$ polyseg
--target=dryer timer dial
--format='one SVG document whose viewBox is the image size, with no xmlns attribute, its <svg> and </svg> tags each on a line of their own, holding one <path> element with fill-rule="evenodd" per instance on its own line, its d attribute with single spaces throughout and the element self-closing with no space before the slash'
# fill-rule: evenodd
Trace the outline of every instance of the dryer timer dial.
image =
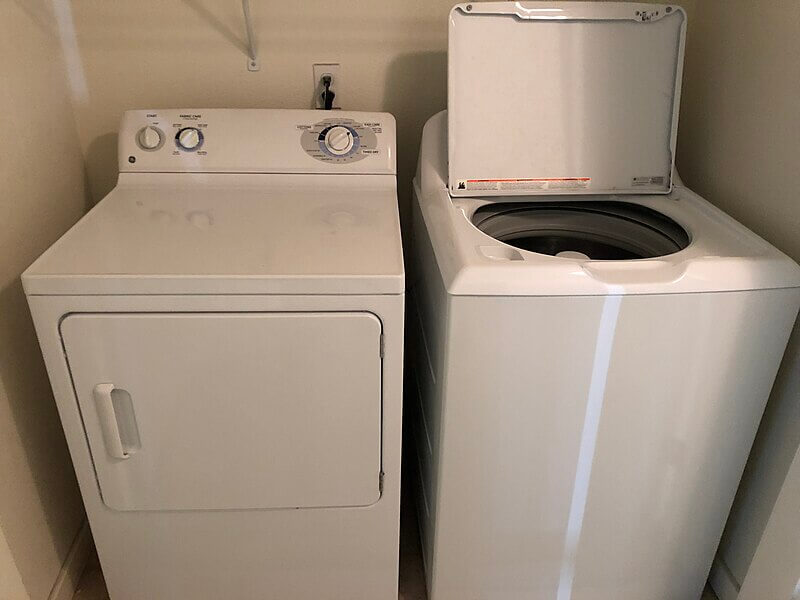
<svg viewBox="0 0 800 600">
<path fill-rule="evenodd" d="M 347 154 L 353 147 L 355 142 L 353 133 L 349 128 L 342 126 L 333 126 L 325 133 L 324 142 L 325 146 L 330 153 L 337 156 L 341 156 Z"/>
<path fill-rule="evenodd" d="M 356 162 L 380 154 L 378 139 L 376 133 L 380 131 L 380 123 L 374 123 L 366 125 L 347 118 L 329 118 L 311 125 L 298 124 L 296 128 L 303 132 L 300 137 L 300 144 L 303 150 L 311 157 L 322 162 L 339 165 Z"/>
</svg>

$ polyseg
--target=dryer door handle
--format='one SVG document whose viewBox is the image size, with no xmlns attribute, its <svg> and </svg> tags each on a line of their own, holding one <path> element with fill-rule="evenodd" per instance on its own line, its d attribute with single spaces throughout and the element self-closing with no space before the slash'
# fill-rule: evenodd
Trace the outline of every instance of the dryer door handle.
<svg viewBox="0 0 800 600">
<path fill-rule="evenodd" d="M 102 383 L 95 386 L 93 392 L 98 416 L 103 436 L 107 450 L 112 457 L 119 459 L 126 459 L 130 457 L 130 453 L 125 450 L 123 446 L 119 425 L 113 403 L 112 393 L 115 388 L 114 384 L 108 383 Z"/>
</svg>

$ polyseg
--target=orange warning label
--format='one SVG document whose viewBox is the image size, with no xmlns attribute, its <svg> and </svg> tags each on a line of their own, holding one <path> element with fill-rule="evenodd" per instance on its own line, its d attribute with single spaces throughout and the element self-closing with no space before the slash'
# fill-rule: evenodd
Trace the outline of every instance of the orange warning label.
<svg viewBox="0 0 800 600">
<path fill-rule="evenodd" d="M 477 191 L 540 191 L 544 190 L 555 191 L 588 189 L 591 181 L 590 177 L 560 177 L 558 178 L 516 178 L 494 179 L 471 179 L 458 181 L 456 190 Z"/>
</svg>

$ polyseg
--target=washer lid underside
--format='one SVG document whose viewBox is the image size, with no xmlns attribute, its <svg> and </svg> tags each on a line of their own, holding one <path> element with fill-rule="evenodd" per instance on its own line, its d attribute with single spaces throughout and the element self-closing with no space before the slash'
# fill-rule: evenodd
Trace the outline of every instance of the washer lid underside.
<svg viewBox="0 0 800 600">
<path fill-rule="evenodd" d="M 673 220 L 647 207 L 623 202 L 573 202 L 526 203 L 494 203 L 479 207 L 472 217 L 473 224 L 481 231 L 502 242 L 523 250 L 559 257 L 598 260 L 624 260 L 654 258 L 675 253 L 687 247 L 690 240 L 686 231 Z"/>
<path fill-rule="evenodd" d="M 481 2 L 457 7 L 451 12 L 448 59 L 448 129 L 449 187 L 452 196 L 526 196 L 612 194 L 662 194 L 670 192 L 676 144 L 686 13 L 674 7 L 655 6 L 631 3 L 584 2 L 564 3 Z"/>
</svg>

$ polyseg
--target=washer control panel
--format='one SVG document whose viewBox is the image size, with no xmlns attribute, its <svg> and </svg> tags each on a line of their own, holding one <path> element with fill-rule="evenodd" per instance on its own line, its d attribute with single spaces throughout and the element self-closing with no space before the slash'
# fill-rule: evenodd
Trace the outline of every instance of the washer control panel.
<svg viewBox="0 0 800 600">
<path fill-rule="evenodd" d="M 381 150 L 378 143 L 378 135 L 382 133 L 382 127 L 379 121 L 360 122 L 352 119 L 338 117 L 325 119 L 312 125 L 298 124 L 297 128 L 301 131 L 300 144 L 307 154 L 316 160 L 337 164 L 350 163 L 362 160 L 367 157 L 379 155 Z"/>
<path fill-rule="evenodd" d="M 395 120 L 390 114 L 343 111 L 294 110 L 240 109 L 171 109 L 167 110 L 138 110 L 125 112 L 119 134 L 119 164 L 121 172 L 292 173 L 314 174 L 319 173 L 395 174 Z"/>
</svg>

